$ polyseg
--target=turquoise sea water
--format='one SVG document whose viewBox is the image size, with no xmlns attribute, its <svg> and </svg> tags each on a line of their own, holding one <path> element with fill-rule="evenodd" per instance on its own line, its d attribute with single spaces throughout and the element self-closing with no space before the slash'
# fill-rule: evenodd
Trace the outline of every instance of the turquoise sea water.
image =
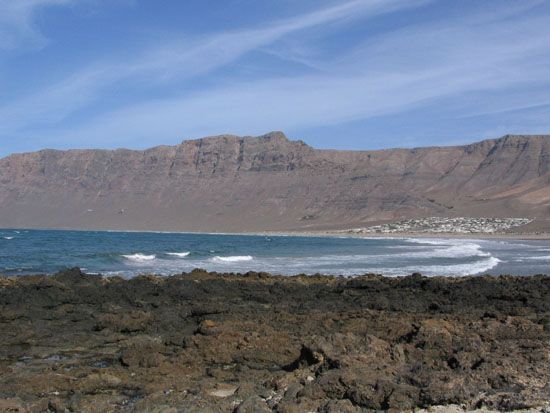
<svg viewBox="0 0 550 413">
<path fill-rule="evenodd" d="M 195 268 L 224 272 L 264 271 L 279 274 L 318 273 L 340 275 L 355 275 L 373 272 L 388 275 L 406 275 L 417 271 L 427 275 L 461 276 L 471 274 L 510 274 L 529 275 L 550 272 L 550 241 L 454 239 L 392 238 L 366 238 L 226 235 L 211 234 L 76 231 L 6 229 L 0 231 L 0 273 L 11 275 L 55 272 L 68 267 L 82 267 L 86 272 L 130 277 L 138 274 L 153 273 L 166 275 L 190 271 Z"/>
</svg>

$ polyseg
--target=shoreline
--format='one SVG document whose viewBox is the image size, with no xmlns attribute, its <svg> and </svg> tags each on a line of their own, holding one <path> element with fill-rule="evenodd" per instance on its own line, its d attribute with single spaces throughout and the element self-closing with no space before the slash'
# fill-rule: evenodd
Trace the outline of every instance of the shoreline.
<svg viewBox="0 0 550 413">
<path fill-rule="evenodd" d="M 350 233 L 342 232 L 338 230 L 332 231 L 300 231 L 295 232 L 291 231 L 285 232 L 268 231 L 255 233 L 244 233 L 241 235 L 262 235 L 285 236 L 325 237 L 369 238 L 375 239 L 380 238 L 394 239 L 413 238 L 470 239 L 500 239 L 523 240 L 550 240 L 550 233 L 530 233 L 524 234 L 502 233 L 473 233 L 469 234 L 459 233 L 436 233 L 414 232 L 378 233 Z"/>
<path fill-rule="evenodd" d="M 550 361 L 547 356 L 550 336 L 550 275 L 458 278 L 412 276 L 393 278 L 372 275 L 349 279 L 324 276 L 275 276 L 265 273 L 229 274 L 195 271 L 170 277 L 140 276 L 129 280 L 91 276 L 74 269 L 48 276 L 0 277 L 0 355 L 0 407 L 8 406 L 14 411 L 167 411 L 268 412 L 320 411 L 329 413 L 373 411 L 447 411 L 451 404 L 457 410 L 516 411 L 548 407 L 550 400 Z"/>
<path fill-rule="evenodd" d="M 342 232 L 347 230 L 295 230 L 277 231 L 273 230 L 257 231 L 220 232 L 200 231 L 170 231 L 148 230 L 106 229 L 59 228 L 39 228 L 5 227 L 0 230 L 17 231 L 63 231 L 86 232 L 129 233 L 181 234 L 200 235 L 243 236 L 269 236 L 292 237 L 308 237 L 361 238 L 386 238 L 390 239 L 417 238 L 479 239 L 501 239 L 524 240 L 550 240 L 550 232 L 538 233 L 446 233 L 436 232 L 432 233 L 422 232 L 369 233 L 352 233 Z"/>
</svg>

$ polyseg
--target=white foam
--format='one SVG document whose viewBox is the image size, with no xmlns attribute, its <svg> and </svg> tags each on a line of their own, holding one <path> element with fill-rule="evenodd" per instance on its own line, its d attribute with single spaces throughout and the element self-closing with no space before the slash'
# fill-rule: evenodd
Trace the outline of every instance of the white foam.
<svg viewBox="0 0 550 413">
<path fill-rule="evenodd" d="M 422 266 L 415 268 L 410 266 L 409 269 L 423 273 L 427 273 L 427 275 L 438 275 L 459 276 L 476 275 L 487 271 L 497 266 L 502 261 L 495 257 L 491 256 L 487 258 L 476 262 L 451 265 L 440 265 Z"/>
<path fill-rule="evenodd" d="M 407 252 L 399 255 L 411 257 L 440 258 L 451 258 L 474 257 L 476 256 L 481 257 L 488 257 L 492 255 L 481 250 L 481 246 L 473 243 L 465 243 L 458 245 L 454 245 L 443 248 L 431 248 L 426 251 L 421 251 Z"/>
<path fill-rule="evenodd" d="M 130 261 L 139 262 L 153 261 L 157 256 L 153 254 L 151 255 L 147 255 L 139 253 L 135 253 L 137 254 L 125 255 L 121 255 L 125 258 Z"/>
<path fill-rule="evenodd" d="M 350 276 L 357 275 L 363 273 L 374 273 L 381 274 L 385 276 L 404 276 L 415 272 L 419 272 L 426 276 L 448 276 L 455 277 L 473 275 L 483 273 L 495 267 L 502 261 L 495 257 L 490 257 L 479 261 L 471 263 L 447 265 L 434 265 L 416 266 L 412 265 L 400 267 L 385 267 L 387 268 L 376 267 L 339 271 L 335 273 Z M 327 272 L 323 269 L 318 269 L 320 273 L 334 274 L 335 271 Z"/>
<path fill-rule="evenodd" d="M 4 236 L 6 237 L 2 237 L 6 240 L 11 240 L 15 238 L 11 236 Z"/>
<path fill-rule="evenodd" d="M 537 260 L 550 261 L 550 255 L 545 255 L 547 256 L 539 256 L 525 257 L 525 259 L 530 260 Z"/>
<path fill-rule="evenodd" d="M 384 254 L 368 254 L 346 255 L 327 255 L 319 257 L 301 257 L 307 261 L 306 266 L 316 262 L 327 262 L 344 264 L 347 262 L 362 262 L 374 264 L 375 263 L 382 264 L 387 262 L 391 262 L 397 258 L 401 260 L 412 260 L 438 258 L 460 258 L 491 257 L 490 253 L 481 250 L 481 246 L 473 243 L 465 243 L 458 245 L 444 246 L 438 247 L 418 246 L 416 250 L 409 250 L 409 251 Z"/>
<path fill-rule="evenodd" d="M 173 256 L 181 258 L 187 257 L 190 253 L 191 252 L 167 252 L 166 255 Z"/>
<path fill-rule="evenodd" d="M 253 257 L 248 255 L 246 256 L 224 256 L 226 257 L 221 256 L 217 256 L 213 257 L 214 262 L 215 261 L 222 262 L 237 262 L 250 261 L 254 258 Z"/>
<path fill-rule="evenodd" d="M 443 239 L 423 238 L 406 238 L 405 241 L 411 243 L 419 244 L 438 245 L 443 245 L 456 244 L 458 240 L 460 243 L 460 240 Z"/>
<path fill-rule="evenodd" d="M 138 274 L 139 273 L 130 273 L 123 271 L 105 271 L 100 274 L 106 277 L 117 277 L 130 278 Z"/>
<path fill-rule="evenodd" d="M 428 258 L 451 258 L 474 257 L 490 257 L 491 254 L 482 250 L 482 244 L 469 241 L 471 240 L 451 239 L 436 239 L 410 238 L 405 241 L 416 244 L 424 244 L 424 247 L 429 249 L 422 251 L 410 251 L 399 254 L 394 254 L 398 256 Z M 422 246 L 417 247 L 422 249 Z"/>
</svg>

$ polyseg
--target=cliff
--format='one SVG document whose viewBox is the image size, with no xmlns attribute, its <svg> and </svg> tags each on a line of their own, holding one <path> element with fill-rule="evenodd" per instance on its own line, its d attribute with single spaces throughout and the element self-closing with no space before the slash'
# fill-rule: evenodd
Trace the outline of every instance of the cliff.
<svg viewBox="0 0 550 413">
<path fill-rule="evenodd" d="M 150 230 L 239 231 L 344 228 L 389 220 L 432 216 L 527 217 L 542 220 L 550 218 L 550 136 L 507 136 L 463 146 L 367 151 L 340 151 L 315 149 L 300 141 L 290 141 L 279 131 L 257 137 L 241 137 L 226 135 L 186 141 L 176 146 L 160 146 L 143 151 L 125 150 L 46 150 L 9 156 L 0 160 L 0 227 L 45 227 Z"/>
</svg>

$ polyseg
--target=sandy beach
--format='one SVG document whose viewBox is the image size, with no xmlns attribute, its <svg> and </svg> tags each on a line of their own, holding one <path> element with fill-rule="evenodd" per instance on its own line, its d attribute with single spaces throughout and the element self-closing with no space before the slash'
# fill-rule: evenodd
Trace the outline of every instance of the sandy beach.
<svg viewBox="0 0 550 413">
<path fill-rule="evenodd" d="M 318 236 L 341 237 L 374 238 L 445 238 L 468 239 L 493 239 L 526 240 L 550 240 L 550 233 L 546 232 L 536 233 L 470 233 L 466 234 L 458 233 L 449 233 L 435 232 L 431 233 L 421 232 L 406 232 L 384 233 L 358 233 L 336 230 L 330 230 L 324 231 L 320 230 L 318 231 L 293 231 L 283 232 L 271 231 L 247 233 L 241 233 L 241 235 L 269 235 L 292 236 Z"/>
</svg>

